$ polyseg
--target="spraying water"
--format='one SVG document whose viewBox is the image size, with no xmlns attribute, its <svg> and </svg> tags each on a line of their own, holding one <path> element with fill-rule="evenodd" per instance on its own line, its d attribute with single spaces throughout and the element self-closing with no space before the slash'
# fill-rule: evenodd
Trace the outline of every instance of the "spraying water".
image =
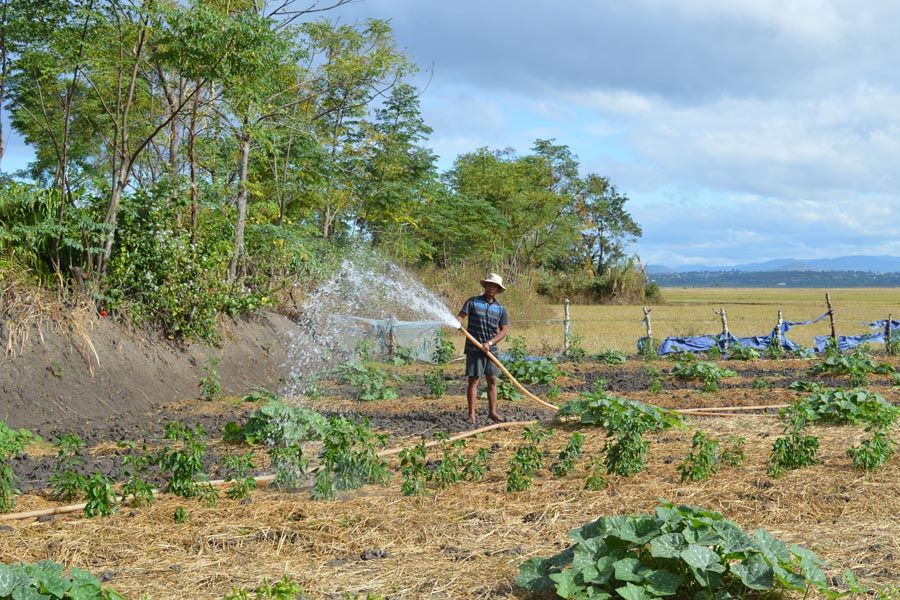
<svg viewBox="0 0 900 600">
<path fill-rule="evenodd" d="M 288 354 L 289 374 L 286 395 L 299 396 L 305 393 L 316 381 L 322 372 L 346 360 L 351 355 L 346 342 L 359 335 L 360 321 L 350 318 L 384 319 L 392 317 L 403 320 L 418 321 L 424 318 L 431 318 L 450 328 L 459 329 L 460 325 L 457 319 L 437 297 L 405 270 L 378 256 L 361 253 L 343 262 L 339 271 L 310 295 L 301 307 L 302 316 L 299 329 L 293 334 Z"/>
</svg>

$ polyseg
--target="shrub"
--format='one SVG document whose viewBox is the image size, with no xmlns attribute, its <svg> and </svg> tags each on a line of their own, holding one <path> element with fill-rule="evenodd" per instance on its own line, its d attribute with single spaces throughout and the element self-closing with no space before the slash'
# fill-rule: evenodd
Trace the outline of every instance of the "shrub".
<svg viewBox="0 0 900 600">
<path fill-rule="evenodd" d="M 253 490 L 256 489 L 256 482 L 251 473 L 254 466 L 253 459 L 255 454 L 251 451 L 241 455 L 234 455 L 225 457 L 223 464 L 227 471 L 226 481 L 230 481 L 232 483 L 226 491 L 226 496 L 233 500 L 239 500 L 250 497 Z"/>
<path fill-rule="evenodd" d="M 85 487 L 85 495 L 87 500 L 83 512 L 86 517 L 103 516 L 110 516 L 116 511 L 118 500 L 117 496 L 113 488 L 113 480 L 109 477 L 96 471 L 87 481 Z"/>
<path fill-rule="evenodd" d="M 604 350 L 594 356 L 594 359 L 598 362 L 608 365 L 615 365 L 624 364 L 626 361 L 626 356 L 623 352 L 615 350 Z"/>
<path fill-rule="evenodd" d="M 873 373 L 890 374 L 896 370 L 889 363 L 878 364 L 869 356 L 869 350 L 866 344 L 858 347 L 849 354 L 842 355 L 835 351 L 826 350 L 826 356 L 817 364 L 810 367 L 810 373 L 814 375 L 823 374 L 846 375 L 851 385 L 856 386 L 865 385 L 868 381 L 868 376 Z"/>
<path fill-rule="evenodd" d="M 221 386 L 218 368 L 220 360 L 216 357 L 209 357 L 202 368 L 204 374 L 200 379 L 198 385 L 200 389 L 201 398 L 205 400 L 213 400 L 217 398 L 221 391 Z"/>
<path fill-rule="evenodd" d="M 699 380 L 703 382 L 703 391 L 711 392 L 717 390 L 717 384 L 721 379 L 736 376 L 736 372 L 730 369 L 722 369 L 713 363 L 691 360 L 678 362 L 672 370 L 671 374 L 680 379 L 689 380 Z"/>
<path fill-rule="evenodd" d="M 582 424 L 602 427 L 607 430 L 607 441 L 605 447 L 605 465 L 608 473 L 629 476 L 640 472 L 645 467 L 649 443 L 642 438 L 645 433 L 652 432 L 683 425 L 684 419 L 677 413 L 639 402 L 615 397 L 601 392 L 590 394 L 583 394 L 581 398 L 562 406 L 558 412 L 559 416 L 577 416 Z"/>
<path fill-rule="evenodd" d="M 444 334 L 443 330 L 439 329 L 438 330 L 435 335 L 435 347 L 433 355 L 434 361 L 438 364 L 447 364 L 455 355 L 455 348 L 451 340 Z"/>
<path fill-rule="evenodd" d="M 720 460 L 720 443 L 703 432 L 698 430 L 693 435 L 691 448 L 686 458 L 678 468 L 681 482 L 690 481 L 705 481 L 718 470 L 718 464 Z"/>
<path fill-rule="evenodd" d="M 327 418 L 315 411 L 305 407 L 288 404 L 281 400 L 276 399 L 269 401 L 252 413 L 245 425 L 239 426 L 233 422 L 226 424 L 224 432 L 226 441 L 252 444 L 265 443 L 269 445 L 288 445 L 301 442 L 321 439 L 328 422 Z"/>
<path fill-rule="evenodd" d="M 431 397 L 436 398 L 441 398 L 445 393 L 449 385 L 446 379 L 444 370 L 441 368 L 436 368 L 425 374 L 422 381 L 429 390 Z"/>
<path fill-rule="evenodd" d="M 63 565 L 47 560 L 33 563 L 0 564 L 0 600 L 10 599 L 15 600 L 29 598 L 53 598 L 61 600 L 124 600 L 124 597 L 112 589 L 103 587 L 99 579 L 90 573 L 73 566 L 65 574 Z"/>
<path fill-rule="evenodd" d="M 83 453 L 84 440 L 74 434 L 65 434 L 57 439 L 55 443 L 57 450 L 57 461 L 49 478 L 53 497 L 63 501 L 70 501 L 79 498 L 84 492 L 87 485 L 87 478 L 80 471 L 86 463 Z"/>
<path fill-rule="evenodd" d="M 387 440 L 387 435 L 373 433 L 366 418 L 357 423 L 343 417 L 330 417 L 322 441 L 322 448 L 319 454 L 320 464 L 312 494 L 314 499 L 333 499 L 338 491 L 356 489 L 367 483 L 386 483 L 390 477 L 384 460 L 377 456 L 378 449 L 384 446 Z"/>
<path fill-rule="evenodd" d="M 561 477 L 566 475 L 575 469 L 575 461 L 581 456 L 584 443 L 584 435 L 579 432 L 574 432 L 570 438 L 565 448 L 559 453 L 557 462 L 553 465 L 551 470 L 555 476 Z"/>
<path fill-rule="evenodd" d="M 19 481 L 10 463 L 11 459 L 23 452 L 29 443 L 39 438 L 27 429 L 16 430 L 8 426 L 4 421 L 0 420 L 0 512 L 7 512 L 15 507 L 15 497 L 19 492 L 17 487 Z"/>
<path fill-rule="evenodd" d="M 761 356 L 759 352 L 753 348 L 745 346 L 734 345 L 729 348 L 728 358 L 736 360 L 748 361 L 757 359 Z"/>
<path fill-rule="evenodd" d="M 536 360 L 515 360 L 506 365 L 511 375 L 521 383 L 528 385 L 550 384 L 562 374 L 557 365 L 550 359 L 543 358 Z"/>
<path fill-rule="evenodd" d="M 165 424 L 164 439 L 176 442 L 178 446 L 163 447 L 153 455 L 152 462 L 160 468 L 161 473 L 170 476 L 165 491 L 183 497 L 193 497 L 204 496 L 211 499 L 213 490 L 207 482 L 207 477 L 204 471 L 204 461 L 206 450 L 205 431 L 200 424 L 193 430 L 180 420 Z"/>
<path fill-rule="evenodd" d="M 136 447 L 135 442 L 121 442 L 117 445 L 133 451 L 123 457 L 120 476 L 124 481 L 122 488 L 123 501 L 128 500 L 131 506 L 138 507 L 151 505 L 153 497 L 153 486 L 147 481 L 149 467 L 152 461 L 152 457 L 147 451 L 147 447 L 143 444 L 141 453 L 135 453 Z"/>
<path fill-rule="evenodd" d="M 523 432 L 523 438 L 526 443 L 518 448 L 511 459 L 507 473 L 507 483 L 506 488 L 508 492 L 524 491 L 532 485 L 534 475 L 543 467 L 543 454 L 538 449 L 538 444 L 552 434 L 552 430 L 545 429 L 538 425 L 526 427 Z"/>
<path fill-rule="evenodd" d="M 400 461 L 402 481 L 402 494 L 405 496 L 427 494 L 427 483 L 431 477 L 430 473 L 426 467 L 426 457 L 427 451 L 424 442 L 411 447 L 405 448 L 399 453 Z"/>
<path fill-rule="evenodd" d="M 778 596 L 787 591 L 807 593 L 811 588 L 832 599 L 842 594 L 831 587 L 821 561 L 813 552 L 801 546 L 783 543 L 761 528 L 750 535 L 718 513 L 692 506 L 671 504 L 666 502 L 652 514 L 602 517 L 570 532 L 574 545 L 550 558 L 533 558 L 521 564 L 516 584 L 536 593 L 552 593 L 561 598 L 603 598 L 620 597 L 631 600 L 665 597 L 705 599 L 739 597 Z M 843 580 L 852 593 L 864 593 L 851 571 L 844 571 Z"/>
<path fill-rule="evenodd" d="M 435 435 L 435 438 L 441 442 L 442 458 L 440 463 L 433 473 L 433 480 L 437 483 L 438 487 L 443 488 L 463 480 L 466 476 L 465 468 L 466 462 L 461 452 L 466 448 L 467 444 L 465 439 L 456 440 L 451 442 L 446 433 L 441 432 Z"/>
<path fill-rule="evenodd" d="M 848 449 L 847 454 L 852 460 L 853 467 L 861 470 L 870 471 L 878 469 L 890 460 L 894 453 L 894 442 L 886 431 L 879 430 L 874 432 L 870 438 L 863 441 L 858 445 Z"/>
<path fill-rule="evenodd" d="M 566 351 L 566 358 L 575 364 L 583 362 L 587 354 L 582 344 L 583 338 L 577 335 L 574 335 L 570 337 L 568 349 Z"/>
</svg>

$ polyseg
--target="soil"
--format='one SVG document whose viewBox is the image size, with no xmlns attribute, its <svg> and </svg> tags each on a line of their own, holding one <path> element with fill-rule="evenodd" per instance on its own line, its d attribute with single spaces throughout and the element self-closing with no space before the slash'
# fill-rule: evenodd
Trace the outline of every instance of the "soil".
<svg viewBox="0 0 900 600">
<path fill-rule="evenodd" d="M 289 318 L 273 312 L 263 312 L 252 318 L 236 320 L 227 319 L 222 324 L 222 342 L 219 347 L 198 343 L 181 345 L 130 329 L 108 318 L 95 317 L 76 324 L 70 321 L 33 326 L 26 336 L 10 341 L 7 328 L 0 329 L 0 343 L 13 349 L 0 363 L 0 417 L 12 427 L 25 427 L 51 438 L 57 431 L 77 429 L 88 437 L 92 428 L 103 429 L 111 417 L 117 420 L 111 427 L 154 419 L 146 412 L 173 400 L 198 396 L 198 381 L 203 375 L 202 368 L 211 357 L 218 359 L 223 394 L 243 394 L 257 386 L 278 390 L 284 373 L 289 333 L 295 326 Z"/>
</svg>

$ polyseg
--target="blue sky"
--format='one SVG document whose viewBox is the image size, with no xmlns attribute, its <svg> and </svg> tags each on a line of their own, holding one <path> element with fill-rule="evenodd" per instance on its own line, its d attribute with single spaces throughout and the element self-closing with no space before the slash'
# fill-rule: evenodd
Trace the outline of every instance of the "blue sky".
<svg viewBox="0 0 900 600">
<path fill-rule="evenodd" d="M 483 146 L 527 152 L 535 138 L 554 138 L 577 153 L 584 171 L 606 175 L 631 200 L 627 206 L 645 233 L 632 249 L 647 263 L 726 265 L 780 258 L 820 258 L 851 254 L 900 254 L 900 35 L 900 2 L 815 0 L 606 0 L 363 0 L 328 14 L 347 23 L 374 17 L 390 19 L 398 43 L 421 66 L 422 112 L 434 131 L 429 142 L 446 169 L 458 154 Z M 13 142 L 2 167 L 9 170 L 26 155 Z"/>
</svg>

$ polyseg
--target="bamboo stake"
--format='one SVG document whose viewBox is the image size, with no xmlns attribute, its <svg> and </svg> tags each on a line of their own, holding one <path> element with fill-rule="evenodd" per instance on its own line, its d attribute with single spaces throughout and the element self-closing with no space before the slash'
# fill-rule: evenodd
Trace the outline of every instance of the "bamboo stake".
<svg viewBox="0 0 900 600">
<path fill-rule="evenodd" d="M 570 343 L 571 322 L 570 319 L 570 300 L 565 297 L 564 304 L 564 354 L 568 354 Z"/>
<path fill-rule="evenodd" d="M 779 309 L 778 312 L 777 324 L 775 334 L 775 336 L 779 350 L 783 348 L 783 314 L 781 309 Z"/>
<path fill-rule="evenodd" d="M 893 355 L 892 344 L 892 314 L 889 313 L 887 320 L 886 326 L 885 339 L 885 347 L 888 355 Z"/>
<path fill-rule="evenodd" d="M 837 343 L 835 325 L 834 312 L 830 296 L 830 293 L 826 292 L 825 296 L 826 298 L 826 305 L 827 305 L 830 324 L 830 334 L 832 339 L 837 349 Z"/>
</svg>

